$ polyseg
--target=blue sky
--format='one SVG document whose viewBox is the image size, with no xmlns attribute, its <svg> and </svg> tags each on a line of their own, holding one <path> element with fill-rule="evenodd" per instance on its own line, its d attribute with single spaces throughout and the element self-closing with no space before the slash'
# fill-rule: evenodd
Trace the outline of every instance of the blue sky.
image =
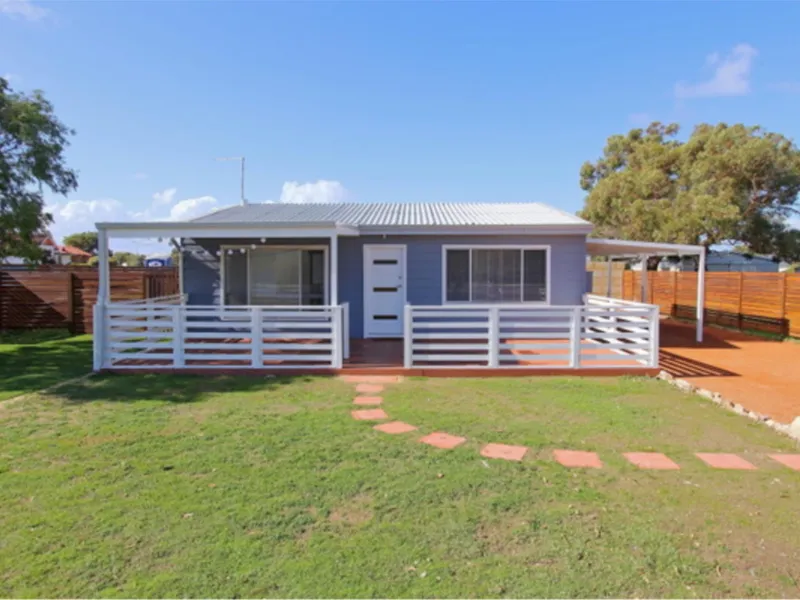
<svg viewBox="0 0 800 600">
<path fill-rule="evenodd" d="M 542 201 L 573 212 L 581 207 L 584 195 L 577 184 L 580 164 L 599 155 L 606 137 L 655 120 L 679 122 L 687 134 L 696 122 L 740 122 L 758 124 L 795 138 L 800 135 L 800 44 L 796 43 L 800 3 L 439 3 L 97 2 L 51 2 L 0 0 L 0 72 L 18 89 L 42 88 L 54 103 L 59 117 L 78 131 L 67 159 L 80 173 L 80 190 L 66 198 L 48 198 L 56 218 L 55 235 L 88 229 L 98 220 L 186 218 L 239 201 L 238 165 L 214 161 L 216 157 L 246 155 L 249 201 Z"/>
</svg>

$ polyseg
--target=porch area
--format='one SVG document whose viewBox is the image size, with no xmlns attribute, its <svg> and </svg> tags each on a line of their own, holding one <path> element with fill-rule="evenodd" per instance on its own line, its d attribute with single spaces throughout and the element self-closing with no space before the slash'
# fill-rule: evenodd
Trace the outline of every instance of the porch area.
<svg viewBox="0 0 800 600">
<path fill-rule="evenodd" d="M 95 370 L 126 371 L 234 372 L 261 375 L 284 373 L 307 374 L 391 374 L 441 376 L 462 376 L 574 374 L 600 375 L 653 374 L 658 371 L 659 319 L 656 306 L 589 295 L 581 306 L 405 306 L 403 313 L 403 336 L 395 339 L 351 339 L 349 303 L 319 306 L 208 306 L 186 305 L 184 296 L 178 295 L 143 301 L 102 303 L 95 306 L 95 323 L 102 323 L 95 333 Z"/>
</svg>

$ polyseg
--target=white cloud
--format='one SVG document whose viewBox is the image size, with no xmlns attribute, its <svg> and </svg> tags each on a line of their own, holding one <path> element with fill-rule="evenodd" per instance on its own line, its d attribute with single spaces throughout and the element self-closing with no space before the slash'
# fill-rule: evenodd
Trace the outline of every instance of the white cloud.
<svg viewBox="0 0 800 600">
<path fill-rule="evenodd" d="M 155 204 L 172 204 L 175 198 L 177 189 L 173 187 L 172 188 L 168 188 L 160 192 L 153 193 L 153 199 Z"/>
<path fill-rule="evenodd" d="M 0 14 L 6 14 L 13 18 L 21 18 L 32 21 L 37 21 L 46 17 L 50 14 L 50 10 L 37 5 L 29 0 L 0 0 Z"/>
<path fill-rule="evenodd" d="M 136 172 L 132 177 L 136 180 L 144 180 L 148 178 L 147 174 L 143 172 Z"/>
<path fill-rule="evenodd" d="M 154 193 L 150 204 L 136 209 L 127 208 L 121 201 L 111 198 L 92 200 L 72 200 L 53 203 L 47 206 L 47 211 L 53 214 L 54 221 L 50 229 L 59 240 L 72 233 L 95 230 L 97 222 L 156 221 L 187 221 L 207 213 L 229 207 L 220 203 L 215 197 L 208 195 L 184 199 L 176 201 L 178 189 L 173 187 Z M 349 195 L 345 187 L 338 181 L 321 180 L 307 183 L 284 182 L 279 202 L 316 203 L 330 203 L 341 202 Z"/>
<path fill-rule="evenodd" d="M 179 221 L 183 221 L 195 218 L 210 212 L 218 207 L 218 202 L 213 196 L 201 196 L 203 197 L 192 198 L 179 201 L 171 208 L 168 220 Z"/>
<path fill-rule="evenodd" d="M 715 97 L 722 96 L 739 96 L 748 94 L 751 90 L 750 81 L 751 68 L 758 51 L 748 44 L 739 44 L 733 48 L 728 55 L 722 57 L 717 53 L 709 55 L 706 60 L 707 66 L 714 68 L 714 72 L 710 79 L 702 82 L 692 84 L 680 82 L 675 85 L 675 94 L 677 98 Z"/>
<path fill-rule="evenodd" d="M 301 184 L 295 181 L 284 182 L 280 198 L 280 202 L 291 203 L 336 203 L 344 201 L 348 194 L 344 186 L 338 181 L 321 180 L 316 181 L 318 182 Z"/>
</svg>

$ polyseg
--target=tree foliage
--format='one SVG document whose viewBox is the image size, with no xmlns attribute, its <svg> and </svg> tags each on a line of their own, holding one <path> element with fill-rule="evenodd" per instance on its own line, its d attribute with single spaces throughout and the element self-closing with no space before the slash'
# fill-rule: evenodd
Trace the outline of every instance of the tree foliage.
<svg viewBox="0 0 800 600">
<path fill-rule="evenodd" d="M 581 215 L 596 225 L 598 235 L 632 240 L 712 245 L 719 243 L 743 243 L 755 252 L 781 255 L 796 244 L 796 237 L 787 223 L 787 218 L 798 213 L 796 203 L 800 187 L 800 151 L 791 139 L 759 128 L 740 125 L 698 125 L 685 143 L 677 139 L 678 125 L 653 123 L 646 130 L 634 129 L 625 135 L 615 135 L 608 138 L 602 157 L 594 163 L 586 162 L 580 170 L 580 185 L 588 194 Z"/>
<path fill-rule="evenodd" d="M 139 267 L 143 266 L 145 257 L 144 255 L 131 252 L 121 251 L 113 253 L 112 259 L 114 260 L 116 265 L 132 267 Z"/>
<path fill-rule="evenodd" d="M 73 246 L 90 253 L 94 254 L 97 252 L 98 238 L 97 232 L 90 232 L 76 233 L 66 236 L 63 241 L 65 245 Z"/>
<path fill-rule="evenodd" d="M 44 211 L 42 186 L 46 186 L 55 193 L 64 195 L 77 188 L 77 174 L 66 167 L 63 155 L 69 137 L 75 133 L 56 118 L 51 104 L 40 91 L 24 94 L 12 91 L 5 79 L 0 78 L 0 257 L 17 256 L 33 261 L 41 260 L 42 252 L 32 238 L 35 233 L 46 228 L 53 218 Z"/>
</svg>

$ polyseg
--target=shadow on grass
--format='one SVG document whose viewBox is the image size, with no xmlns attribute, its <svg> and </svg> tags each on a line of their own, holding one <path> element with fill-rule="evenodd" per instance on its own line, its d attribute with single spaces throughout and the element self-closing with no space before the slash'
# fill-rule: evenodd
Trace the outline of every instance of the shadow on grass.
<svg viewBox="0 0 800 600">
<path fill-rule="evenodd" d="M 73 378 L 90 372 L 92 367 L 92 339 L 88 336 L 68 337 L 55 331 L 45 332 L 26 332 L 28 335 L 4 336 L 4 340 L 14 337 L 13 343 L 0 344 L 0 400 L 43 389 L 67 379 Z"/>
<path fill-rule="evenodd" d="M 245 375 L 239 376 L 222 375 L 218 376 L 198 375 L 151 374 L 116 374 L 110 373 L 96 376 L 89 380 L 63 386 L 58 389 L 58 395 L 70 403 L 81 404 L 95 401 L 112 402 L 129 402 L 148 401 L 182 403 L 202 402 L 208 394 L 222 393 L 275 392 L 286 385 L 314 380 L 313 376 L 300 376 L 258 377 Z"/>
<path fill-rule="evenodd" d="M 21 329 L 19 330 L 12 330 L 0 331 L 0 344 L 17 345 L 30 345 L 62 340 L 68 339 L 74 336 L 67 329 Z"/>
</svg>

